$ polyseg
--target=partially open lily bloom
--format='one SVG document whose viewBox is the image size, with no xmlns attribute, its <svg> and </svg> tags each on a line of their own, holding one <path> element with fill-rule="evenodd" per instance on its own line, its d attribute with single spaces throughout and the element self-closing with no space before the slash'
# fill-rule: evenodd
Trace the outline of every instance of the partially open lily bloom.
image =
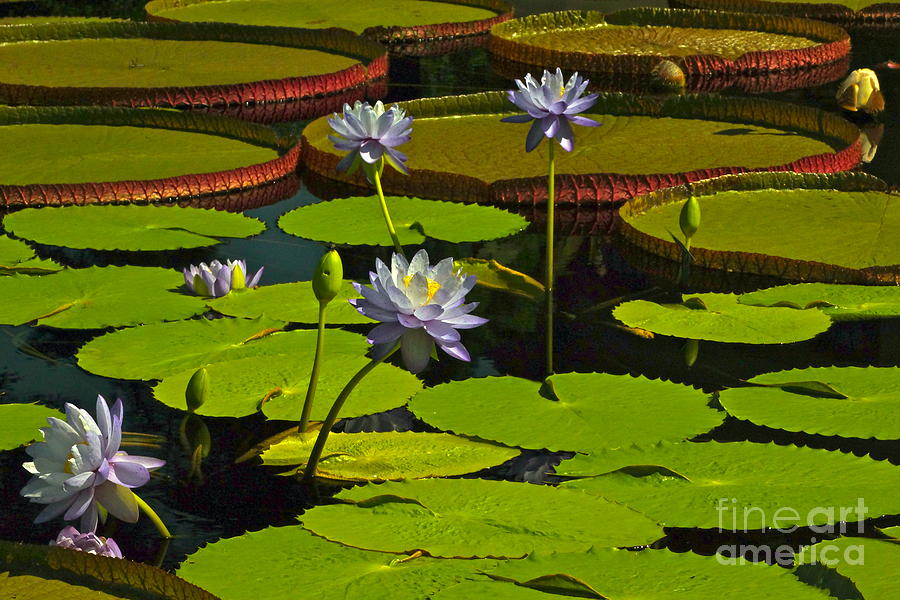
<svg viewBox="0 0 900 600">
<path fill-rule="evenodd" d="M 112 538 L 106 538 L 98 536 L 94 532 L 80 533 L 74 526 L 65 526 L 60 532 L 55 540 L 50 542 L 50 545 L 72 550 L 86 552 L 90 554 L 115 558 L 123 558 L 122 552 L 116 543 Z"/>
<path fill-rule="evenodd" d="M 558 140 L 561 147 L 570 153 L 574 146 L 574 134 L 570 122 L 580 125 L 595 127 L 602 123 L 578 114 L 590 108 L 596 101 L 598 94 L 582 96 L 589 82 L 574 73 L 566 83 L 560 68 L 554 73 L 545 70 L 539 84 L 530 73 L 526 75 L 524 82 L 515 80 L 519 90 L 507 92 L 510 101 L 528 114 L 506 117 L 500 120 L 505 122 L 522 123 L 534 120 L 526 138 L 526 151 L 530 152 L 536 148 L 544 137 Z"/>
<path fill-rule="evenodd" d="M 264 270 L 263 266 L 248 279 L 246 263 L 244 260 L 229 260 L 223 265 L 219 260 L 213 260 L 209 264 L 201 263 L 197 266 L 192 265 L 188 268 L 183 269 L 184 278 L 187 286 L 198 295 L 216 298 L 228 294 L 231 290 L 249 287 L 255 287 L 258 283 Z"/>
<path fill-rule="evenodd" d="M 136 522 L 138 518 L 138 503 L 132 490 L 149 482 L 150 471 L 165 465 L 165 461 L 145 456 L 133 456 L 118 450 L 121 441 L 123 410 L 122 400 L 117 400 L 111 411 L 102 395 L 98 396 L 96 405 L 97 421 L 86 411 L 66 402 L 66 422 L 52 416 L 48 418 L 49 427 L 40 428 L 45 440 L 31 445 L 25 450 L 34 460 L 22 465 L 33 476 L 20 493 L 32 502 L 47 505 L 36 517 L 35 523 L 46 522 L 61 515 L 66 521 L 81 517 L 80 528 L 82 532 L 95 532 L 98 521 L 98 506 L 125 522 Z"/>
<path fill-rule="evenodd" d="M 467 362 L 470 358 L 457 330 L 474 328 L 486 323 L 487 319 L 469 314 L 478 306 L 477 302 L 465 304 L 465 295 L 475 286 L 476 276 L 467 276 L 454 268 L 453 259 L 448 257 L 431 267 L 426 250 L 419 250 L 409 263 L 402 255 L 394 253 L 390 270 L 380 259 L 376 259 L 376 271 L 370 273 L 371 287 L 353 283 L 363 298 L 350 301 L 360 313 L 382 323 L 369 332 L 368 341 L 375 345 L 375 357 L 382 356 L 400 340 L 403 363 L 412 373 L 419 373 L 426 367 L 436 344 L 449 355 Z"/>
<path fill-rule="evenodd" d="M 337 149 L 350 152 L 339 162 L 337 168 L 352 173 L 363 164 L 379 167 L 385 159 L 392 167 L 405 174 L 409 174 L 405 164 L 408 157 L 394 148 L 411 140 L 411 127 L 413 118 L 406 115 L 404 110 L 395 105 L 386 110 L 380 100 L 373 106 L 366 102 L 357 101 L 353 107 L 345 103 L 342 116 L 335 115 L 327 120 L 337 136 L 328 136 Z"/>
<path fill-rule="evenodd" d="M 870 114 L 874 114 L 883 110 L 885 105 L 884 99 L 880 91 L 880 85 L 876 73 L 870 69 L 855 69 L 839 85 L 836 96 L 839 105 L 846 110 L 855 111 L 861 110 Z"/>
</svg>

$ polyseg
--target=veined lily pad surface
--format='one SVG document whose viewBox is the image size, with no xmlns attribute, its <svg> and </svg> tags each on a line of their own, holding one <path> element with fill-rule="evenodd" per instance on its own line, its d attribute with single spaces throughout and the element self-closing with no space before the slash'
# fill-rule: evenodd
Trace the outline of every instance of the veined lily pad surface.
<svg viewBox="0 0 900 600">
<path fill-rule="evenodd" d="M 893 539 L 873 539 L 866 537 L 842 537 L 803 548 L 796 558 L 796 574 L 800 579 L 814 583 L 829 579 L 829 571 L 834 572 L 850 580 L 857 591 L 866 599 L 893 598 L 896 594 L 896 587 L 883 577 L 884 573 L 895 572 L 900 568 L 900 541 Z"/>
<path fill-rule="evenodd" d="M 64 419 L 64 415 L 60 411 L 36 404 L 17 404 L 0 404 L 0 450 L 9 450 L 26 444 L 34 440 L 41 440 L 42 438 L 39 428 L 47 426 L 47 417 L 53 417 Z"/>
<path fill-rule="evenodd" d="M 578 128 L 573 153 L 556 153 L 557 203 L 592 204 L 718 174 L 760 170 L 839 171 L 859 163 L 858 129 L 839 118 L 806 108 L 760 100 L 695 96 L 644 98 L 622 94 L 604 94 L 593 107 L 591 117 L 603 123 L 602 127 Z M 402 149 L 409 157 L 410 177 L 386 169 L 383 180 L 386 192 L 432 198 L 505 204 L 538 203 L 546 200 L 547 143 L 528 154 L 524 148 L 527 125 L 500 122 L 501 118 L 517 112 L 502 92 L 427 99 L 400 103 L 416 119 L 413 137 Z M 343 152 L 335 150 L 327 136 L 332 132 L 324 117 L 304 128 L 304 163 L 319 175 L 369 188 L 362 174 L 349 175 L 335 171 Z"/>
<path fill-rule="evenodd" d="M 892 28 L 900 26 L 900 2 L 880 2 L 876 0 L 696 0 L 678 0 L 673 4 L 682 7 L 760 13 L 801 17 L 836 23 L 855 32 L 859 30 Z"/>
<path fill-rule="evenodd" d="M 426 479 L 363 486 L 343 491 L 336 498 L 351 502 L 317 507 L 302 515 L 303 526 L 321 537 L 357 548 L 405 553 L 420 550 L 436 557 L 484 557 L 505 558 L 521 557 L 535 550 L 579 551 L 594 547 L 629 546 L 647 544 L 660 537 L 661 530 L 653 521 L 631 509 L 582 492 L 529 484 L 473 479 Z"/>
<path fill-rule="evenodd" d="M 663 444 L 643 449 L 604 452 L 565 461 L 556 470 L 561 474 L 590 477 L 567 482 L 564 487 L 579 489 L 625 504 L 671 527 L 692 527 L 747 531 L 771 527 L 787 528 L 810 525 L 824 526 L 842 522 L 851 522 L 896 513 L 900 510 L 894 490 L 900 482 L 900 470 L 886 461 L 822 450 L 745 442 L 721 443 L 715 442 Z"/>
<path fill-rule="evenodd" d="M 539 383 L 512 377 L 478 378 L 436 386 L 419 392 L 410 403 L 410 409 L 421 419 L 437 428 L 526 448 L 588 452 L 637 444 L 651 444 L 661 440 L 680 441 L 711 429 L 720 424 L 726 415 L 707 406 L 709 400 L 704 393 L 696 389 L 664 381 L 596 373 L 574 373 L 552 375 L 543 386 Z M 666 419 L 658 419 L 659 414 L 667 415 Z"/>
<path fill-rule="evenodd" d="M 0 275 L 4 274 L 25 273 L 44 274 L 58 271 L 63 268 L 53 261 L 38 258 L 30 246 L 23 242 L 4 236 L 0 236 Z"/>
<path fill-rule="evenodd" d="M 900 286 L 873 286 L 808 283 L 772 287 L 740 295 L 738 301 L 742 304 L 758 306 L 783 306 L 801 309 L 818 309 L 836 321 L 900 317 Z"/>
<path fill-rule="evenodd" d="M 900 368 L 816 367 L 763 374 L 750 379 L 750 383 L 767 386 L 726 389 L 720 392 L 720 402 L 730 414 L 768 427 L 824 435 L 892 440 L 900 439 L 900 423 L 896 417 L 900 408 Z"/>
<path fill-rule="evenodd" d="M 318 304 L 315 300 L 311 282 L 294 282 L 266 286 L 235 292 L 209 302 L 211 308 L 224 314 L 239 317 L 254 317 L 265 316 L 287 322 L 307 323 L 314 324 L 318 323 Z M 361 297 L 349 281 L 345 281 L 336 297 L 328 306 L 326 313 L 326 323 L 330 325 L 373 323 L 372 319 L 362 316 L 347 300 Z"/>
<path fill-rule="evenodd" d="M 25 209 L 3 218 L 3 227 L 15 236 L 44 244 L 76 248 L 86 248 L 102 250 L 160 250 L 209 246 L 218 244 L 221 237 L 248 237 L 260 233 L 265 227 L 260 221 L 229 212 L 170 206 L 76 206 L 35 209 Z"/>
</svg>

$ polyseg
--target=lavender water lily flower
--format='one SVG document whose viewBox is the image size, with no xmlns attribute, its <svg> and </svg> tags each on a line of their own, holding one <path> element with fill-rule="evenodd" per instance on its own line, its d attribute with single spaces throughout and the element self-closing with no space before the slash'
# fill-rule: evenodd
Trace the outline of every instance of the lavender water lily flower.
<svg viewBox="0 0 900 600">
<path fill-rule="evenodd" d="M 353 284 L 363 298 L 350 301 L 362 315 L 383 322 L 369 333 L 368 341 L 376 346 L 376 358 L 391 350 L 400 339 L 403 362 L 412 373 L 419 373 L 427 366 L 435 344 L 449 355 L 467 362 L 470 358 L 457 330 L 474 328 L 486 323 L 487 319 L 469 314 L 478 306 L 477 302 L 465 304 L 465 297 L 475 284 L 476 276 L 467 276 L 455 269 L 452 258 L 447 258 L 431 267 L 426 250 L 419 250 L 410 262 L 395 252 L 390 270 L 380 259 L 376 259 L 376 271 L 370 274 L 371 287 Z"/>
<path fill-rule="evenodd" d="M 183 269 L 184 279 L 187 286 L 198 295 L 207 296 L 215 298 L 228 294 L 231 290 L 249 287 L 255 287 L 258 283 L 264 270 L 263 266 L 248 279 L 246 263 L 244 260 L 227 260 L 224 265 L 216 259 L 207 264 L 202 262 L 197 266 L 192 265 L 188 268 Z"/>
<path fill-rule="evenodd" d="M 595 127 L 602 124 L 578 114 L 590 108 L 597 100 L 598 94 L 582 96 L 589 82 L 575 73 L 565 82 L 561 69 L 557 68 L 555 74 L 545 70 L 539 84 L 531 74 L 526 75 L 524 83 L 520 80 L 516 80 L 518 91 L 508 91 L 509 100 L 528 114 L 506 117 L 500 120 L 505 122 L 522 123 L 534 120 L 526 138 L 526 151 L 530 152 L 536 148 L 544 137 L 557 139 L 561 147 L 570 153 L 574 146 L 574 135 L 570 122 L 580 125 Z"/>
<path fill-rule="evenodd" d="M 66 402 L 66 422 L 54 417 L 48 417 L 49 427 L 40 428 L 45 440 L 28 446 L 26 451 L 34 460 L 22 465 L 33 476 L 20 493 L 32 502 L 47 505 L 37 516 L 35 523 L 46 522 L 61 515 L 66 521 L 81 517 L 80 529 L 84 532 L 95 532 L 98 521 L 98 508 L 102 507 L 112 515 L 126 522 L 137 522 L 139 510 L 137 498 L 131 490 L 146 484 L 150 477 L 149 472 L 164 465 L 166 461 L 144 456 L 132 456 L 119 450 L 122 431 L 123 408 L 122 401 L 117 399 L 111 411 L 102 395 L 98 397 L 96 406 L 97 420 L 93 419 L 88 412 Z"/>
<path fill-rule="evenodd" d="M 50 545 L 67 549 L 84 552 L 95 555 L 116 558 L 123 558 L 123 554 L 115 541 L 111 538 L 106 538 L 98 536 L 93 532 L 81 533 L 73 526 L 65 526 L 60 532 L 55 540 L 50 542 Z"/>
<path fill-rule="evenodd" d="M 371 182 L 370 164 L 380 172 L 384 160 L 400 172 L 408 175 L 408 170 L 404 164 L 407 159 L 405 155 L 394 148 L 409 141 L 413 118 L 406 115 L 404 110 L 395 105 L 386 110 L 381 100 L 373 106 L 366 102 L 357 101 L 353 107 L 345 103 L 342 116 L 335 115 L 327 120 L 337 136 L 328 136 L 337 149 L 349 152 L 339 163 L 337 168 L 352 173 L 363 165 Z"/>
</svg>

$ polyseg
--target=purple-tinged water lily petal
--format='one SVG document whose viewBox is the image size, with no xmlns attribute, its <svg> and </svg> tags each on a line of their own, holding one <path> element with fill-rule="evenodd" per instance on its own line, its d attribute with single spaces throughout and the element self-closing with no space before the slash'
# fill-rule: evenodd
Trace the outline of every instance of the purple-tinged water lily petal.
<svg viewBox="0 0 900 600">
<path fill-rule="evenodd" d="M 436 303 L 434 304 L 429 304 L 416 309 L 413 314 L 416 318 L 422 321 L 430 321 L 441 316 L 444 311 L 441 305 Z"/>
<path fill-rule="evenodd" d="M 562 148 L 568 152 L 572 151 L 574 147 L 574 133 L 568 120 L 562 119 L 560 123 L 559 131 L 557 137 Z"/>
<path fill-rule="evenodd" d="M 341 159 L 336 167 L 338 171 L 348 171 L 356 160 L 359 158 L 359 153 L 355 151 L 351 153 L 346 155 Z"/>
<path fill-rule="evenodd" d="M 423 322 L 419 319 L 412 315 L 407 315 L 399 312 L 397 316 L 399 324 L 406 328 L 420 328 L 423 326 Z"/>
<path fill-rule="evenodd" d="M 127 460 L 128 462 L 135 463 L 143 466 L 150 471 L 160 468 L 166 464 L 165 460 L 152 457 L 132 455 L 120 451 L 111 462 L 116 463 L 123 459 Z"/>
<path fill-rule="evenodd" d="M 409 329 L 403 334 L 401 344 L 401 356 L 404 364 L 409 371 L 414 374 L 418 374 L 425 369 L 429 362 L 434 343 L 431 337 L 426 333 L 424 329 L 420 328 L 418 329 Z"/>
<path fill-rule="evenodd" d="M 459 332 L 450 325 L 438 320 L 425 322 L 424 327 L 426 332 L 433 338 L 440 343 L 457 343 L 461 338 Z"/>
<path fill-rule="evenodd" d="M 531 121 L 534 117 L 528 114 L 522 115 L 514 115 L 502 118 L 501 121 L 502 122 L 523 123 Z"/>
<path fill-rule="evenodd" d="M 93 486 L 96 475 L 93 471 L 81 472 L 69 478 L 63 485 L 66 492 L 79 492 L 85 489 Z"/>
<path fill-rule="evenodd" d="M 381 143 L 375 140 L 366 140 L 360 145 L 359 154 L 363 161 L 370 164 L 376 163 L 383 155 L 385 148 Z"/>
<path fill-rule="evenodd" d="M 580 113 L 592 107 L 595 103 L 598 97 L 597 93 L 580 98 L 569 104 L 565 112 L 568 115 L 573 115 L 577 113 Z"/>
<path fill-rule="evenodd" d="M 462 361 L 466 362 L 470 362 L 471 359 L 468 351 L 462 343 L 456 342 L 458 343 L 446 344 L 439 344 L 440 348 L 449 355 Z"/>
<path fill-rule="evenodd" d="M 92 503 L 82 515 L 80 525 L 82 531 L 87 532 L 95 532 L 97 528 L 99 519 L 99 515 L 96 503 Z"/>
<path fill-rule="evenodd" d="M 469 314 L 447 319 L 443 319 L 444 322 L 449 324 L 453 327 L 459 329 L 471 329 L 482 325 L 488 322 L 489 320 L 485 318 L 473 315 L 467 315 Z"/>
<path fill-rule="evenodd" d="M 560 126 L 560 118 L 554 115 L 549 115 L 540 121 L 544 137 L 551 138 L 555 137 Z"/>
<path fill-rule="evenodd" d="M 557 101 L 552 104 L 548 107 L 548 110 L 551 115 L 561 115 L 565 113 L 567 109 L 566 103 L 561 101 Z"/>
<path fill-rule="evenodd" d="M 531 152 L 538 146 L 544 137 L 540 120 L 534 120 L 526 138 L 526 152 Z"/>
<path fill-rule="evenodd" d="M 601 123 L 590 118 L 579 115 L 574 115 L 576 116 L 567 117 L 569 121 L 578 125 L 593 127 L 601 126 Z"/>
<path fill-rule="evenodd" d="M 110 461 L 111 467 L 109 475 L 109 481 L 116 484 L 129 488 L 136 488 L 146 484 L 150 478 L 149 470 L 141 464 L 127 460 L 125 457 L 117 457 L 112 461 Z"/>
<path fill-rule="evenodd" d="M 55 502 L 50 504 L 40 511 L 34 520 L 35 524 L 46 522 L 56 518 L 66 512 L 74 499 L 74 497 L 59 502 Z"/>
<path fill-rule="evenodd" d="M 367 339 L 370 344 L 387 344 L 395 341 L 403 335 L 408 329 L 395 321 L 394 323 L 385 323 L 377 326 L 370 331 Z"/>
<path fill-rule="evenodd" d="M 81 516 L 92 504 L 94 500 L 94 487 L 88 487 L 90 488 L 79 491 L 77 495 L 75 495 L 71 504 L 63 516 L 64 520 L 72 520 Z"/>
<path fill-rule="evenodd" d="M 359 141 L 344 140 L 335 136 L 328 136 L 331 141 L 336 149 L 343 151 L 355 151 L 359 149 L 360 145 Z"/>
<path fill-rule="evenodd" d="M 392 148 L 386 147 L 384 157 L 393 168 L 405 175 L 409 175 L 409 171 L 405 164 L 406 156 Z"/>
</svg>

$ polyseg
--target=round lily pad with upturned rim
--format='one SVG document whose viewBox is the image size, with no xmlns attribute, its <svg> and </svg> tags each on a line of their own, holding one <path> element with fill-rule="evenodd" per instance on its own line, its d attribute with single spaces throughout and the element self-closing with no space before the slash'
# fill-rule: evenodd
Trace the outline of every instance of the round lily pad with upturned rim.
<svg viewBox="0 0 900 600">
<path fill-rule="evenodd" d="M 222 237 L 239 238 L 250 237 L 264 231 L 265 225 L 257 219 L 230 212 L 175 206 L 98 205 L 92 206 L 47 207 L 40 209 L 25 209 L 3 217 L 3 227 L 12 234 L 38 243 L 80 249 L 146 251 L 204 247 L 219 244 Z"/>
<path fill-rule="evenodd" d="M 263 316 L 288 322 L 318 324 L 318 302 L 315 297 L 310 281 L 270 285 L 233 292 L 223 297 L 209 301 L 209 307 L 223 314 L 239 317 L 256 317 Z M 349 281 L 344 281 L 335 299 L 329 304 L 325 314 L 326 325 L 336 325 L 369 323 L 374 324 L 373 320 L 360 314 L 347 300 L 361 297 Z"/>
<path fill-rule="evenodd" d="M 742 304 L 758 306 L 786 306 L 798 309 L 818 309 L 835 321 L 872 319 L 900 317 L 900 286 L 874 286 L 816 283 L 803 283 L 768 288 L 740 295 L 738 301 Z"/>
<path fill-rule="evenodd" d="M 889 30 L 900 26 L 900 3 L 875 0 L 669 0 L 672 7 L 695 8 L 713 10 L 737 11 L 748 13 L 798 17 L 834 23 L 843 27 L 854 33 L 869 30 Z"/>
<path fill-rule="evenodd" d="M 66 418 L 60 411 L 36 404 L 0 404 L 0 450 L 8 450 L 13 449 L 32 441 L 42 439 L 39 428 L 47 426 L 47 417 Z"/>
<path fill-rule="evenodd" d="M 575 132 L 575 151 L 556 153 L 557 203 L 592 205 L 707 177 L 750 171 L 838 171 L 852 168 L 860 162 L 859 129 L 836 115 L 797 105 L 755 99 L 701 95 L 655 97 L 603 93 L 588 115 L 604 123 L 599 127 L 578 127 Z M 502 91 L 424 99 L 399 103 L 415 120 L 411 141 L 400 148 L 408 157 L 409 177 L 387 168 L 382 178 L 386 193 L 448 200 L 506 205 L 539 204 L 546 202 L 547 142 L 528 154 L 524 148 L 528 125 L 500 122 L 503 117 L 520 113 Z M 370 189 L 363 174 L 339 172 L 335 168 L 345 153 L 335 150 L 328 136 L 333 134 L 325 118 L 312 121 L 303 131 L 305 165 L 320 176 Z"/>
<path fill-rule="evenodd" d="M 43 274 L 55 272 L 64 268 L 51 260 L 38 258 L 31 247 L 24 242 L 5 236 L 0 236 L 0 275 L 5 274 L 23 273 L 30 274 Z"/>
</svg>

